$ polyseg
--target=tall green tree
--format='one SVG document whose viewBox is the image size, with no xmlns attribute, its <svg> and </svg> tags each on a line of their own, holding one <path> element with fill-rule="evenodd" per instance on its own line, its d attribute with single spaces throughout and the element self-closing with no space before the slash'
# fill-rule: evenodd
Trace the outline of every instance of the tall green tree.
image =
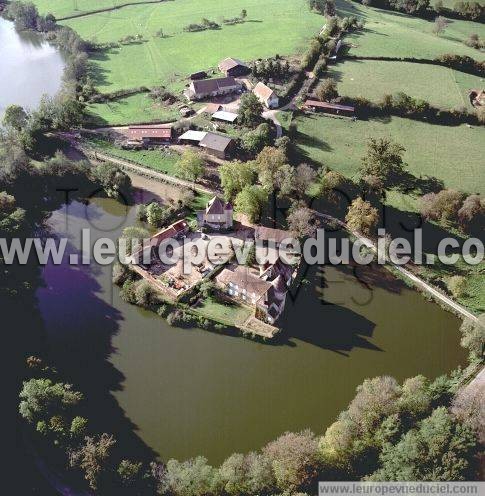
<svg viewBox="0 0 485 496">
<path fill-rule="evenodd" d="M 262 104 L 254 93 L 249 92 L 242 95 L 238 111 L 238 123 L 245 126 L 251 127 L 255 127 L 260 123 L 262 119 L 262 115 L 264 108 Z"/>
<path fill-rule="evenodd" d="M 420 422 L 417 427 L 407 432 L 397 444 L 385 444 L 381 457 L 381 468 L 369 477 L 369 480 L 380 481 L 449 481 L 470 480 L 473 468 L 471 461 L 477 448 L 477 438 L 472 429 L 458 421 L 449 413 L 445 407 L 439 407 L 428 417 Z"/>
<path fill-rule="evenodd" d="M 358 197 L 351 204 L 349 208 L 345 219 L 347 224 L 351 230 L 355 230 L 365 235 L 370 235 L 374 230 L 377 225 L 379 219 L 379 215 L 377 209 L 373 207 L 369 202 L 363 200 L 362 198 Z"/>
<path fill-rule="evenodd" d="M 5 110 L 2 122 L 5 127 L 10 127 L 18 131 L 24 127 L 27 121 L 28 115 L 21 105 L 9 105 Z"/>
<path fill-rule="evenodd" d="M 394 142 L 387 138 L 372 138 L 368 141 L 366 153 L 362 158 L 362 164 L 360 169 L 360 173 L 363 180 L 366 183 L 373 189 L 377 191 L 381 191 L 399 182 L 405 170 L 406 165 L 403 160 L 403 155 L 406 149 L 399 144 Z"/>
<path fill-rule="evenodd" d="M 224 196 L 226 200 L 233 200 L 236 196 L 244 187 L 253 185 L 257 179 L 254 162 L 242 162 L 236 161 L 234 162 L 226 162 L 219 167 L 219 174 L 222 187 L 224 191 Z"/>
<path fill-rule="evenodd" d="M 236 196 L 235 203 L 235 208 L 236 212 L 247 215 L 250 222 L 256 222 L 260 216 L 265 205 L 268 199 L 268 194 L 262 187 L 255 185 L 244 187 L 240 193 Z"/>
<path fill-rule="evenodd" d="M 190 150 L 186 150 L 182 155 L 176 165 L 177 171 L 177 175 L 182 178 L 188 180 L 195 181 L 203 175 L 205 167 L 203 159 L 195 152 Z"/>
</svg>

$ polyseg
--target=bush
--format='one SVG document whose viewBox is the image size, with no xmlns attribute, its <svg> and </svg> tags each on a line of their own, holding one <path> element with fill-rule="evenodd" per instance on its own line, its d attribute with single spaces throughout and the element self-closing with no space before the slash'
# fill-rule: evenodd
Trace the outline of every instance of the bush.
<svg viewBox="0 0 485 496">
<path fill-rule="evenodd" d="M 424 195 L 421 199 L 421 213 L 425 219 L 438 221 L 453 222 L 457 220 L 459 211 L 465 195 L 457 191 L 449 189 L 450 190 L 443 190 L 437 193 L 431 193 Z"/>
<path fill-rule="evenodd" d="M 338 97 L 337 85 L 335 81 L 330 78 L 326 78 L 318 85 L 315 91 L 317 98 L 321 101 L 330 101 Z"/>
<path fill-rule="evenodd" d="M 467 283 L 465 277 L 457 275 L 450 277 L 447 281 L 447 287 L 450 292 L 454 298 L 460 298 L 465 295 Z"/>
<path fill-rule="evenodd" d="M 148 281 L 144 280 L 140 280 L 135 284 L 133 296 L 136 304 L 145 308 L 151 308 L 159 303 L 159 296 L 156 290 Z"/>
<path fill-rule="evenodd" d="M 130 275 L 130 272 L 127 266 L 120 263 L 115 263 L 113 266 L 112 277 L 113 283 L 120 286 L 124 284 L 124 283 Z"/>
<path fill-rule="evenodd" d="M 120 291 L 120 297 L 126 302 L 132 304 L 136 304 L 137 301 L 136 296 L 136 285 L 134 281 L 129 279 L 124 282 Z"/>
</svg>

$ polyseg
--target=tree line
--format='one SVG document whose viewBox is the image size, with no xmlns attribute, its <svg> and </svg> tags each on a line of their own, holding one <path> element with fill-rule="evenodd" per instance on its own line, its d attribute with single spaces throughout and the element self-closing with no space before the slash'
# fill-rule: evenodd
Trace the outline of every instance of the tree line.
<svg viewBox="0 0 485 496">
<path fill-rule="evenodd" d="M 202 455 L 185 461 L 135 460 L 118 448 L 115 438 L 111 434 L 92 432 L 89 420 L 78 413 L 86 398 L 74 387 L 61 381 L 54 369 L 35 356 L 27 361 L 32 378 L 24 382 L 20 397 L 20 415 L 29 426 L 31 433 L 47 452 L 55 451 L 50 460 L 67 460 L 70 476 L 82 477 L 97 494 L 114 494 L 177 496 L 220 496 L 296 494 L 315 494 L 318 480 L 419 481 L 455 481 L 476 479 L 479 455 L 483 452 L 485 432 L 481 416 L 485 407 L 485 399 L 475 390 L 459 388 L 465 374 L 460 369 L 431 381 L 421 375 L 405 380 L 401 385 L 393 377 L 383 376 L 367 379 L 357 388 L 355 397 L 323 435 L 316 435 L 309 430 L 285 433 L 259 450 L 246 454 L 236 453 L 230 456 L 218 467 L 211 466 Z M 482 324 L 467 322 L 461 328 L 463 335 L 462 343 L 482 362 L 485 330 Z"/>
</svg>

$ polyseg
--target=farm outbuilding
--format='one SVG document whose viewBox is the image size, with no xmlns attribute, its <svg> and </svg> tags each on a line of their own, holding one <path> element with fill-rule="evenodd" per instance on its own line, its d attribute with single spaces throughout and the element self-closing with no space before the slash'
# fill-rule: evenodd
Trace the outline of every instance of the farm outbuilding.
<svg viewBox="0 0 485 496">
<path fill-rule="evenodd" d="M 204 109 L 204 111 L 205 113 L 214 114 L 214 113 L 224 109 L 224 108 L 221 104 L 215 103 L 208 103 Z"/>
<path fill-rule="evenodd" d="M 227 158 L 231 153 L 234 147 L 234 141 L 232 138 L 218 134 L 210 132 L 208 132 L 199 143 L 200 146 L 206 149 L 207 153 L 208 153 L 217 157 L 223 159 Z"/>
<path fill-rule="evenodd" d="M 172 139 L 172 127 L 144 126 L 133 126 L 128 128 L 128 140 L 136 142 L 134 141 L 142 142 L 145 144 L 162 144 L 169 143 Z"/>
<path fill-rule="evenodd" d="M 250 68 L 242 61 L 238 59 L 232 58 L 226 58 L 219 63 L 218 67 L 221 72 L 223 72 L 226 76 L 230 76 L 234 77 L 246 75 L 250 72 Z"/>
<path fill-rule="evenodd" d="M 202 139 L 206 136 L 207 132 L 201 131 L 189 130 L 184 133 L 178 138 L 179 143 L 194 144 L 194 143 L 198 145 Z"/>
<path fill-rule="evenodd" d="M 190 74 L 190 79 L 193 80 L 198 80 L 207 78 L 207 72 L 203 71 L 198 71 L 200 72 L 197 72 Z"/>
<path fill-rule="evenodd" d="M 226 122 L 233 123 L 237 120 L 238 116 L 238 114 L 230 112 L 224 111 L 218 111 L 212 114 L 212 119 L 218 120 Z"/>
<path fill-rule="evenodd" d="M 185 90 L 184 95 L 190 100 L 199 100 L 204 98 L 211 97 L 233 93 L 240 91 L 242 87 L 233 77 L 224 77 L 226 78 L 207 79 L 192 81 L 187 89 Z"/>
<path fill-rule="evenodd" d="M 355 112 L 355 107 L 349 106 L 314 100 L 306 100 L 302 107 L 305 109 L 310 110 L 315 112 L 319 111 L 336 115 L 353 116 Z"/>
</svg>

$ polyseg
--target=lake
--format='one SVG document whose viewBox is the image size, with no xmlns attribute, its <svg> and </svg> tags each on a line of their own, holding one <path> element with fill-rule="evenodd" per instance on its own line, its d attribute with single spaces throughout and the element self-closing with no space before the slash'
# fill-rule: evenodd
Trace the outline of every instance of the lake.
<svg viewBox="0 0 485 496">
<path fill-rule="evenodd" d="M 96 410 L 90 413 L 90 419 L 121 439 L 130 438 L 131 450 L 151 449 L 165 459 L 172 457 L 183 459 L 200 454 L 216 465 L 233 452 L 245 452 L 259 448 L 287 430 L 311 429 L 322 434 L 355 394 L 355 389 L 365 378 L 383 374 L 395 376 L 399 380 L 419 374 L 433 378 L 465 363 L 466 354 L 459 346 L 459 320 L 394 278 L 382 268 L 354 271 L 335 267 L 311 268 L 294 300 L 290 299 L 281 321 L 285 333 L 277 344 L 263 344 L 246 339 L 191 329 L 173 328 L 156 315 L 123 302 L 111 281 L 111 267 L 95 265 L 76 267 L 65 264 L 58 266 L 48 265 L 44 271 L 45 287 L 38 290 L 39 308 L 45 323 L 49 348 L 53 360 L 74 383 L 82 387 Z M 89 205 L 74 203 L 53 215 L 50 222 L 54 232 L 69 235 L 71 253 L 79 253 L 81 228 L 92 227 L 92 243 L 100 236 L 117 238 L 123 227 L 134 222 L 134 209 L 109 199 L 93 199 Z"/>
<path fill-rule="evenodd" d="M 29 31 L 20 33 L 15 30 L 13 23 L 0 18 L 0 117 L 9 104 L 17 104 L 32 109 L 37 106 L 43 94 L 54 95 L 60 89 L 64 65 L 64 61 L 60 52 L 52 46 L 44 42 L 38 34 Z"/>
</svg>

